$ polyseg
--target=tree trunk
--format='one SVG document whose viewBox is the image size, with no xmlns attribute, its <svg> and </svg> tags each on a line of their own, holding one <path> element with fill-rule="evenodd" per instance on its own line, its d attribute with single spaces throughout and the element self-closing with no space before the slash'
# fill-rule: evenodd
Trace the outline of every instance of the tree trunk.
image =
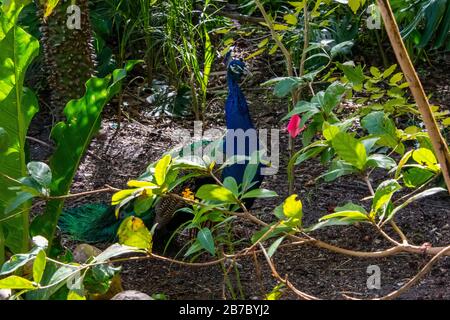
<svg viewBox="0 0 450 320">
<path fill-rule="evenodd" d="M 89 15 L 89 11 L 88 0 L 61 0 L 49 17 L 44 18 L 43 14 L 44 10 L 43 6 L 39 4 L 39 8 L 38 13 L 42 22 L 41 30 L 42 36 L 41 42 L 44 55 L 44 72 L 47 77 L 50 94 L 50 105 L 55 117 L 60 121 L 63 117 L 63 110 L 68 101 L 82 97 L 85 91 L 85 82 L 95 74 L 95 63 L 96 57 L 93 43 L 92 30 Z"/>
</svg>

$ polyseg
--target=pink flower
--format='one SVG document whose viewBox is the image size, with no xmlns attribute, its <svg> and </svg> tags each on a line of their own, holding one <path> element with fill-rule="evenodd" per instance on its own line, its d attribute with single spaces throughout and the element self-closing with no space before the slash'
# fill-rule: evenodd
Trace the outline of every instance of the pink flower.
<svg viewBox="0 0 450 320">
<path fill-rule="evenodd" d="M 305 125 L 301 128 L 300 129 L 301 117 L 298 115 L 293 115 L 291 118 L 287 127 L 287 130 L 292 138 L 294 138 L 304 130 L 306 129 L 306 125 Z"/>
</svg>

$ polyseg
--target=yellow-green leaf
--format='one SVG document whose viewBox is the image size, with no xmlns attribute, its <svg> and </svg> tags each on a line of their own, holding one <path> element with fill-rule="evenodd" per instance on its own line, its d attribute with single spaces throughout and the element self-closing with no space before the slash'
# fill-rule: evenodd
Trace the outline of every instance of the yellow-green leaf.
<svg viewBox="0 0 450 320">
<path fill-rule="evenodd" d="M 288 26 L 280 24 L 273 24 L 273 29 L 276 31 L 281 31 L 288 30 L 289 28 Z"/>
<path fill-rule="evenodd" d="M 298 195 L 297 194 L 293 194 L 286 199 L 283 205 L 283 212 L 286 217 L 291 218 L 296 218 L 301 219 L 302 217 L 302 202 L 299 200 L 297 200 Z"/>
<path fill-rule="evenodd" d="M 17 276 L 14 275 L 0 280 L 0 289 L 19 289 L 17 290 L 23 289 L 32 290 L 37 288 L 36 284 L 24 278 Z"/>
<path fill-rule="evenodd" d="M 121 224 L 118 230 L 119 243 L 125 245 L 145 249 L 150 252 L 152 249 L 152 236 L 150 232 L 145 225 L 143 221 L 139 218 L 134 216 L 130 216 L 125 219 Z"/>
<path fill-rule="evenodd" d="M 41 2 L 47 2 L 45 3 L 45 7 L 44 18 L 45 18 L 49 17 L 52 13 L 54 9 L 58 4 L 60 0 L 46 0 L 48 1 L 41 0 Z"/>
<path fill-rule="evenodd" d="M 362 3 L 361 2 L 363 1 L 359 0 L 348 0 L 348 4 L 353 12 L 356 14 Z"/>
<path fill-rule="evenodd" d="M 159 187 L 157 185 L 153 183 L 148 181 L 131 180 L 126 184 L 130 187 L 134 187 L 138 188 L 143 187 L 155 188 Z"/>
<path fill-rule="evenodd" d="M 113 194 L 111 202 L 112 205 L 116 205 L 120 203 L 123 200 L 128 197 L 136 191 L 136 189 L 125 189 L 127 190 L 122 190 L 117 192 L 114 194 Z"/>
<path fill-rule="evenodd" d="M 425 165 L 434 171 L 439 171 L 439 166 L 437 165 L 437 161 L 435 156 L 432 151 L 426 148 L 420 148 L 414 151 L 412 156 L 415 161 L 420 164 Z"/>
<path fill-rule="evenodd" d="M 80 295 L 77 291 L 71 290 L 70 290 L 67 297 L 67 300 L 86 300 L 86 297 L 82 295 Z"/>
<path fill-rule="evenodd" d="M 296 15 L 292 14 L 285 14 L 287 15 L 283 15 L 285 16 L 283 17 L 287 24 L 288 23 L 290 25 L 297 25 L 298 21 L 298 19 Z"/>
<path fill-rule="evenodd" d="M 158 162 L 155 167 L 155 171 L 154 175 L 156 182 L 158 185 L 162 185 L 165 181 L 168 168 L 172 159 L 170 154 L 168 154 L 158 161 Z"/>
<path fill-rule="evenodd" d="M 33 278 L 36 283 L 40 283 L 45 269 L 46 263 L 46 255 L 45 250 L 40 250 L 35 259 L 33 265 Z"/>
</svg>

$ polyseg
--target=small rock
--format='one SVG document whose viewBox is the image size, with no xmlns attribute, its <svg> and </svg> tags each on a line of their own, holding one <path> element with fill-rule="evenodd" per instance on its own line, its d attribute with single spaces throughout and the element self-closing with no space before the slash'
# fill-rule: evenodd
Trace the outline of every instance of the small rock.
<svg viewBox="0 0 450 320">
<path fill-rule="evenodd" d="M 88 244 L 79 244 L 75 249 L 73 253 L 73 257 L 75 262 L 80 263 L 82 264 L 87 262 L 87 261 L 90 257 L 94 257 L 100 254 L 101 250 L 95 247 Z"/>
<path fill-rule="evenodd" d="M 113 300 L 154 300 L 153 298 L 146 294 L 138 291 L 132 290 L 128 290 L 119 293 L 110 299 Z"/>
<path fill-rule="evenodd" d="M 0 300 L 8 300 L 10 297 L 12 293 L 10 289 L 0 289 Z"/>
</svg>

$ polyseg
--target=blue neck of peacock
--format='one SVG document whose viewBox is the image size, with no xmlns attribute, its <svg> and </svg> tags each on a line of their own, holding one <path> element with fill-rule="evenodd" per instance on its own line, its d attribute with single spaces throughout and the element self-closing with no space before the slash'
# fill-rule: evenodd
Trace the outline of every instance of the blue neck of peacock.
<svg viewBox="0 0 450 320">
<path fill-rule="evenodd" d="M 251 119 L 246 99 L 238 83 L 238 81 L 232 73 L 228 71 L 227 83 L 228 81 L 228 95 L 225 108 L 226 123 L 227 129 L 241 129 L 243 130 L 254 129 L 253 123 Z"/>
</svg>

